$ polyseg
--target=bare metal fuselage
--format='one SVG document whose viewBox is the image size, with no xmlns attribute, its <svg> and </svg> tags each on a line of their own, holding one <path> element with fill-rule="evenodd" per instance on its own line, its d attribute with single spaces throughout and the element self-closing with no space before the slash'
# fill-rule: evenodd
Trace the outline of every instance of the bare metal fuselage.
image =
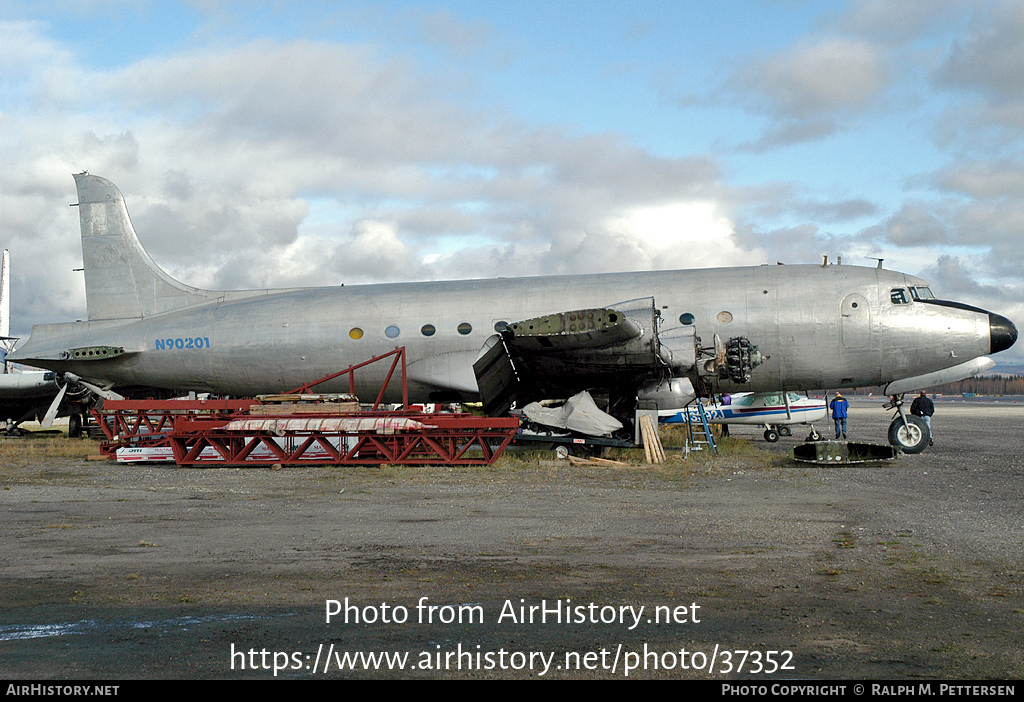
<svg viewBox="0 0 1024 702">
<path fill-rule="evenodd" d="M 89 322 L 36 326 L 29 341 L 10 358 L 102 383 L 201 391 L 243 396 L 291 389 L 404 345 L 412 399 L 475 399 L 483 393 L 498 403 L 516 383 L 527 392 L 576 391 L 572 384 L 600 383 L 619 399 L 648 395 L 682 407 L 697 387 L 731 391 L 774 391 L 884 384 L 898 379 L 912 386 L 921 375 L 951 369 L 927 380 L 979 371 L 970 361 L 1014 344 L 1018 332 L 1009 320 L 972 307 L 930 299 L 924 280 L 879 268 L 840 266 L 775 266 L 253 291 L 205 291 L 171 279 L 146 253 L 136 235 L 120 190 L 106 179 L 83 172 L 76 175 Z M 375 396 L 388 369 L 381 365 L 358 372 L 356 393 Z M 580 311 L 588 316 L 588 329 L 579 328 Z M 320 391 L 348 390 L 344 382 Z"/>
<path fill-rule="evenodd" d="M 748 336 L 768 358 L 753 374 L 748 385 L 722 381 L 721 389 L 759 391 L 874 385 L 949 367 L 990 352 L 990 323 L 988 313 L 916 302 L 893 305 L 890 290 L 926 284 L 913 276 L 878 269 L 843 266 L 763 266 L 742 268 L 358 286 L 292 290 L 179 310 L 142 319 L 36 326 L 30 344 L 17 355 L 49 368 L 121 384 L 133 384 L 240 395 L 282 390 L 313 380 L 399 346 L 406 346 L 412 395 L 419 397 L 440 390 L 453 390 L 468 398 L 477 394 L 472 364 L 495 325 L 563 310 L 602 307 L 641 297 L 654 297 L 664 331 L 680 325 L 679 316 L 690 313 L 698 336 L 708 343 L 714 337 Z M 135 352 L 114 359 L 74 361 L 58 358 L 73 338 L 73 346 L 109 345 Z M 360 393 L 378 387 L 386 369 L 371 369 L 358 377 Z M 423 334 L 428 324 L 436 331 L 428 337 Z"/>
</svg>

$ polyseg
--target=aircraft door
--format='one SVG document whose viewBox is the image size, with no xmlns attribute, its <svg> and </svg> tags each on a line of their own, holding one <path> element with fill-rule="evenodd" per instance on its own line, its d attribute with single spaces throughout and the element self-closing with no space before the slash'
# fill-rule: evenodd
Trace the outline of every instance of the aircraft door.
<svg viewBox="0 0 1024 702">
<path fill-rule="evenodd" d="M 841 305 L 841 331 L 843 347 L 847 349 L 854 350 L 870 348 L 871 344 L 871 311 L 867 298 L 857 293 L 852 293 L 843 298 Z"/>
</svg>

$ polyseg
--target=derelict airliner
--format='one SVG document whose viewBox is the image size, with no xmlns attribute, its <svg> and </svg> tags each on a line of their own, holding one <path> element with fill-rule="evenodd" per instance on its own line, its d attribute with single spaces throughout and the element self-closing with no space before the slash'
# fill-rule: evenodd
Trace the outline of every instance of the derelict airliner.
<svg viewBox="0 0 1024 702">
<path fill-rule="evenodd" d="M 244 396 L 296 387 L 400 346 L 406 347 L 410 398 L 423 401 L 482 400 L 489 413 L 498 414 L 536 399 L 566 397 L 584 389 L 605 393 L 611 413 L 630 418 L 638 400 L 664 408 L 683 407 L 696 396 L 723 392 L 801 390 L 884 384 L 891 395 L 975 375 L 995 364 L 988 356 L 1012 346 L 1018 329 L 1005 317 L 960 303 L 936 299 L 924 279 L 888 270 L 841 265 L 790 265 L 241 291 L 206 291 L 180 283 L 161 270 L 140 245 L 119 188 L 105 178 L 83 173 L 76 175 L 89 321 L 34 326 L 29 341 L 10 355 L 13 360 L 79 376 L 101 386 L 136 385 Z M 898 440 L 905 450 L 921 450 L 928 442 L 927 429 L 900 410 Z M 376 395 L 387 368 L 357 377 L 357 394 Z"/>
</svg>

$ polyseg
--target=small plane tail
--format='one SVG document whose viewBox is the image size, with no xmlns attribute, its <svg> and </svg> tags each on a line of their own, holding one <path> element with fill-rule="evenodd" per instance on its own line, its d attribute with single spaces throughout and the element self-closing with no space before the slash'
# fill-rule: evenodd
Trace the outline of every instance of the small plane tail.
<svg viewBox="0 0 1024 702">
<path fill-rule="evenodd" d="M 88 320 L 132 319 L 229 298 L 248 296 L 240 292 L 228 293 L 203 290 L 186 285 L 172 278 L 159 267 L 142 247 L 129 217 L 127 208 L 120 190 L 109 180 L 83 172 L 74 176 L 78 192 Z"/>
</svg>

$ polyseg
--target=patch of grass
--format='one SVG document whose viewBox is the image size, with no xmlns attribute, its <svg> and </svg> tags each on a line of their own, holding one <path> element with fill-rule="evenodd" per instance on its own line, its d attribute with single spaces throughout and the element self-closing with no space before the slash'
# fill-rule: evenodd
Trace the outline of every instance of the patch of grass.
<svg viewBox="0 0 1024 702">
<path fill-rule="evenodd" d="M 87 456 L 99 455 L 99 443 L 86 439 L 72 439 L 64 435 L 54 435 L 47 432 L 44 436 L 41 432 L 31 433 L 21 437 L 8 437 L 0 438 L 0 462 L 18 459 L 59 458 L 83 458 Z"/>
<path fill-rule="evenodd" d="M 856 539 L 850 532 L 841 532 L 832 541 L 836 546 L 838 548 L 851 549 L 856 547 Z"/>
</svg>

